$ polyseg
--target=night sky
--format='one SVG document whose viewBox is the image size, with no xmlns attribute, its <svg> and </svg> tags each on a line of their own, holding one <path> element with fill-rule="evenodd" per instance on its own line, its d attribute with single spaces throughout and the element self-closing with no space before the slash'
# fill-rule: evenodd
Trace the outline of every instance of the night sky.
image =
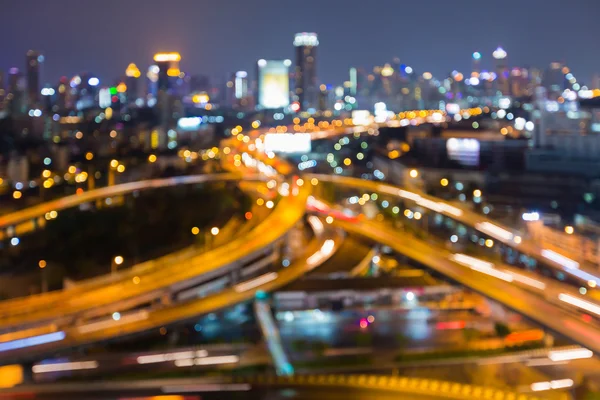
<svg viewBox="0 0 600 400">
<path fill-rule="evenodd" d="M 320 43 L 318 58 L 319 78 L 322 82 L 335 84 L 347 80 L 348 67 L 381 65 L 396 56 L 419 72 L 428 71 L 440 76 L 454 70 L 469 71 L 472 51 L 483 53 L 483 67 L 492 67 L 491 52 L 500 44 L 507 51 L 510 65 L 546 67 L 553 60 L 565 60 L 579 81 L 588 82 L 594 73 L 600 73 L 600 43 L 596 28 L 600 14 L 600 0 L 506 0 L 500 1 L 442 0 L 179 0 L 0 0 L 0 70 L 16 66 L 23 69 L 26 50 L 31 48 L 41 50 L 46 58 L 43 80 L 54 83 L 62 75 L 72 76 L 83 71 L 94 72 L 105 84 L 122 75 L 128 63 L 134 62 L 145 71 L 155 51 L 179 51 L 182 55 L 182 70 L 191 73 L 205 73 L 214 78 L 225 78 L 235 70 L 254 70 L 256 59 L 294 59 L 292 40 L 295 32 L 314 31 L 319 34 Z"/>
</svg>

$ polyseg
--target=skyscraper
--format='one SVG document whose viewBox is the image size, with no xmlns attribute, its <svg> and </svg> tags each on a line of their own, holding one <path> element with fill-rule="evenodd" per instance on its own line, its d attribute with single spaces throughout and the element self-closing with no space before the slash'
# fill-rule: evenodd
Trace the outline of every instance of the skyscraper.
<svg viewBox="0 0 600 400">
<path fill-rule="evenodd" d="M 497 77 L 497 90 L 501 91 L 502 95 L 507 95 L 510 93 L 509 78 L 509 71 L 507 63 L 507 52 L 499 46 L 493 53 L 493 57 L 495 60 L 496 71 Z"/>
<path fill-rule="evenodd" d="M 29 50 L 26 55 L 26 71 L 28 102 L 29 106 L 31 107 L 39 102 L 40 92 L 40 65 L 43 61 L 43 56 L 38 52 L 33 50 Z"/>
<path fill-rule="evenodd" d="M 159 53 L 154 56 L 154 60 L 159 69 L 158 76 L 158 90 L 170 90 L 173 86 L 171 83 L 172 80 L 177 78 L 180 74 L 179 64 L 181 57 L 179 53 L 174 52 L 172 53 Z"/>
<path fill-rule="evenodd" d="M 316 33 L 308 33 L 304 32 L 295 34 L 294 45 L 296 48 L 295 87 L 295 93 L 303 110 L 316 109 L 317 103 L 318 90 L 316 68 L 316 50 L 319 43 L 318 38 Z"/>
<path fill-rule="evenodd" d="M 139 80 L 141 76 L 141 72 L 134 62 L 128 65 L 125 73 L 126 75 L 127 99 L 128 103 L 135 102 L 139 95 Z"/>
</svg>

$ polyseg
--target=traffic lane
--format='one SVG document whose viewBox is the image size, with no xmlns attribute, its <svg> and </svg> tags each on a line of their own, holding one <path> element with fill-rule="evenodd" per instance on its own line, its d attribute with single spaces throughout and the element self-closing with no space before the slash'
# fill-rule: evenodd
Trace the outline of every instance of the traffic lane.
<svg viewBox="0 0 600 400">
<path fill-rule="evenodd" d="M 592 326 L 574 317 L 569 313 L 537 296 L 504 281 L 491 277 L 455 263 L 449 260 L 450 252 L 440 247 L 434 247 L 427 243 L 414 238 L 411 235 L 393 230 L 382 224 L 368 221 L 351 224 L 344 221 L 336 221 L 337 225 L 351 232 L 360 233 L 380 242 L 424 265 L 443 274 L 451 279 L 472 289 L 518 312 L 534 321 L 591 350 L 596 354 L 600 354 L 600 332 Z"/>
<path fill-rule="evenodd" d="M 475 229 L 501 242 L 514 249 L 532 257 L 541 263 L 552 267 L 561 271 L 569 271 L 563 265 L 547 258 L 542 255 L 542 249 L 533 241 L 529 239 L 521 237 L 521 241 L 517 244 L 513 239 L 508 240 L 502 238 L 497 235 L 490 234 L 477 228 L 480 223 L 487 222 L 512 233 L 514 230 L 464 207 L 451 206 L 460 210 L 460 215 L 450 212 L 446 209 L 441 211 L 440 213 Z M 308 179 L 314 177 L 320 180 L 336 183 L 344 186 L 360 190 L 367 190 L 386 194 L 402 198 L 406 200 L 411 200 L 410 197 L 400 195 L 400 188 L 387 184 L 381 183 L 350 177 L 313 174 L 309 174 Z M 434 202 L 448 203 L 442 199 L 431 196 L 415 188 L 410 188 L 408 192 L 427 200 Z M 580 270 L 593 274 L 597 270 L 588 263 L 581 262 Z"/>
<path fill-rule="evenodd" d="M 158 269 L 148 276 L 142 276 L 139 283 L 127 280 L 68 298 L 65 302 L 49 309 L 37 310 L 32 313 L 16 317 L 0 319 L 0 323 L 6 327 L 45 322 L 49 322 L 57 318 L 63 319 L 68 315 L 103 306 L 115 305 L 115 311 L 119 310 L 118 303 L 123 301 L 164 289 L 170 285 L 181 282 L 214 270 L 223 265 L 228 265 L 245 256 L 257 251 L 275 241 L 291 228 L 304 212 L 304 205 L 311 189 L 303 188 L 297 196 L 284 197 L 273 212 L 247 236 L 232 241 L 214 250 L 201 254 L 195 258 L 166 268 Z M 272 229 L 275 225 L 279 229 Z"/>
<path fill-rule="evenodd" d="M 248 290 L 242 290 L 238 287 L 251 281 L 242 282 L 234 287 L 204 298 L 180 304 L 174 304 L 164 308 L 147 311 L 142 317 L 131 321 L 123 320 L 94 331 L 82 330 L 76 326 L 64 330 L 65 336 L 62 340 L 51 343 L 0 352 L 0 363 L 20 362 L 42 358 L 44 354 L 53 353 L 57 351 L 87 344 L 101 342 L 116 338 L 161 328 L 176 322 L 180 323 L 190 321 L 200 315 L 208 314 L 254 298 L 258 291 L 270 292 L 278 289 L 309 272 L 328 259 L 342 240 L 341 234 L 336 231 L 327 231 L 320 241 L 315 241 L 307 247 L 308 259 L 301 258 L 292 263 L 289 267 L 279 270 L 275 279 L 268 281 Z M 329 254 L 323 254 L 322 249 L 326 246 L 331 249 Z M 334 244 L 331 248 L 328 244 Z M 313 258 L 318 254 L 319 258 Z"/>
<path fill-rule="evenodd" d="M 448 329 L 449 324 L 439 325 L 437 323 L 457 323 L 469 329 L 480 329 L 483 336 L 494 335 L 493 323 L 489 318 L 463 311 L 449 311 L 434 313 L 426 309 L 415 308 L 411 310 L 379 311 L 377 309 L 353 312 L 336 312 L 320 311 L 315 313 L 310 317 L 296 317 L 292 322 L 283 318 L 279 319 L 280 336 L 285 345 L 294 347 L 294 342 L 301 340 L 309 342 L 314 341 L 322 342 L 334 348 L 365 346 L 377 349 L 418 349 L 427 350 L 441 347 L 454 348 L 468 345 L 469 341 L 464 329 Z M 371 315 L 374 321 L 365 328 L 360 327 L 361 320 L 367 320 Z M 521 330 L 529 328 L 526 324 L 519 323 L 510 327 Z"/>
<path fill-rule="evenodd" d="M 437 397 L 372 390 L 368 390 L 357 388 L 325 388 L 303 389 L 292 387 L 287 388 L 283 387 L 270 389 L 252 388 L 248 390 L 247 386 L 227 386 L 228 384 L 203 383 L 198 378 L 175 383 L 168 381 L 156 382 L 164 387 L 154 385 L 155 389 L 133 388 L 122 389 L 123 384 L 103 384 L 110 388 L 103 387 L 101 391 L 93 386 L 87 389 L 64 391 L 60 393 L 44 393 L 43 390 L 49 391 L 53 389 L 24 388 L 25 390 L 12 390 L 16 398 L 26 397 L 45 400 L 79 400 L 83 399 L 114 400 L 156 400 L 177 395 L 177 400 L 220 400 L 224 399 L 237 400 L 374 400 L 436 400 L 449 397 Z M 7 394 L 3 394 L 0 390 L 0 398 L 14 398 Z M 174 389 L 173 393 L 165 394 L 164 388 Z M 217 391 L 219 385 L 223 385 L 223 390 Z M 204 385 L 205 391 L 200 391 Z M 53 391 L 60 391 L 59 387 Z M 62 388 L 68 388 L 64 384 Z"/>
<path fill-rule="evenodd" d="M 214 174 L 189 176 L 134 182 L 87 191 L 80 195 L 69 196 L 42 204 L 0 217 L 0 227 L 12 225 L 20 221 L 35 217 L 46 213 L 72 207 L 99 198 L 124 194 L 139 190 L 152 189 L 182 184 L 205 183 L 213 181 L 236 181 L 240 179 L 239 174 Z M 15 309 L 21 307 L 28 308 L 36 304 L 47 307 L 49 301 L 54 301 L 58 297 L 63 296 L 65 291 L 57 291 L 31 296 L 8 300 L 0 302 L 0 311 L 7 309 Z M 105 283 L 106 279 L 93 278 L 80 283 L 75 288 L 70 289 L 69 293 L 82 292 L 89 289 L 95 285 Z M 258 175 L 254 175 L 252 179 L 259 179 Z M 140 267 L 146 264 L 142 263 Z"/>
<path fill-rule="evenodd" d="M 310 275 L 315 276 L 325 275 L 338 272 L 349 272 L 367 256 L 371 248 L 358 237 L 349 234 L 344 240 L 339 249 L 329 260 L 317 269 L 313 271 Z"/>
</svg>

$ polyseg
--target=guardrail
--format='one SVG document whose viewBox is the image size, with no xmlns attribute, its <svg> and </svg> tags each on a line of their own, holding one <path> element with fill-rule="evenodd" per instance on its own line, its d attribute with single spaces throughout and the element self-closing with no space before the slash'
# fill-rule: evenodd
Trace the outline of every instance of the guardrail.
<svg viewBox="0 0 600 400">
<path fill-rule="evenodd" d="M 368 390 L 375 390 L 448 399 L 524 400 L 540 400 L 541 398 L 530 395 L 481 386 L 422 378 L 370 375 L 335 375 L 322 374 L 318 375 L 268 376 L 259 376 L 248 378 L 234 378 L 235 383 L 249 383 L 255 386 L 295 386 L 316 388 L 323 387 Z M 564 397 L 560 395 L 556 398 Z"/>
</svg>

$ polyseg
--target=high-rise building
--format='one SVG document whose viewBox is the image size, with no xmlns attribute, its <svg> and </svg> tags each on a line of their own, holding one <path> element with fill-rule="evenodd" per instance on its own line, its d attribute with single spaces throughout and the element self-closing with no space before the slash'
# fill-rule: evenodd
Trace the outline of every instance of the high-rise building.
<svg viewBox="0 0 600 400">
<path fill-rule="evenodd" d="M 128 66 L 125 72 L 126 78 L 125 82 L 127 90 L 127 102 L 131 103 L 136 101 L 139 95 L 139 81 L 141 76 L 141 72 L 134 62 L 128 65 Z"/>
<path fill-rule="evenodd" d="M 258 104 L 265 109 L 277 109 L 286 107 L 290 104 L 289 93 L 289 68 L 291 64 L 291 60 L 285 60 L 281 61 L 260 59 L 257 64 L 258 68 Z"/>
<path fill-rule="evenodd" d="M 154 60 L 159 69 L 158 74 L 158 90 L 164 90 L 166 91 L 174 87 L 174 83 L 180 74 L 179 63 L 181 59 L 180 53 L 175 52 L 170 53 L 159 53 L 154 56 Z"/>
<path fill-rule="evenodd" d="M 27 87 L 28 102 L 30 107 L 34 105 L 39 103 L 40 97 L 40 64 L 44 61 L 44 57 L 38 52 L 33 50 L 29 50 L 26 55 Z"/>
<path fill-rule="evenodd" d="M 309 33 L 305 32 L 295 34 L 294 45 L 296 49 L 295 86 L 295 93 L 303 110 L 316 109 L 317 105 L 317 98 L 319 91 L 317 83 L 316 62 L 316 51 L 319 44 L 318 38 L 316 33 Z"/>
<path fill-rule="evenodd" d="M 497 77 L 496 81 L 497 85 L 497 89 L 504 95 L 510 95 L 509 76 L 509 71 L 507 61 L 507 53 L 502 47 L 498 47 L 493 53 L 493 57 L 495 61 L 495 65 Z"/>
<path fill-rule="evenodd" d="M 238 71 L 235 75 L 234 85 L 235 91 L 235 98 L 239 100 L 245 98 L 248 94 L 248 75 L 246 71 Z"/>
</svg>

